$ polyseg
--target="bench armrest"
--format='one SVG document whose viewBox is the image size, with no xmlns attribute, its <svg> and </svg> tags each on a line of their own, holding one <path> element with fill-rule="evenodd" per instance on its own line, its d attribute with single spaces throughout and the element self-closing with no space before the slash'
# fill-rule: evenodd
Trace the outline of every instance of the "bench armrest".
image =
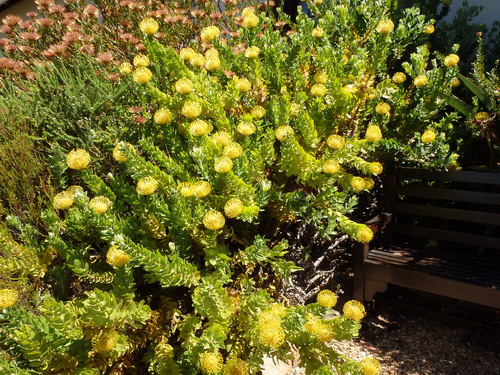
<svg viewBox="0 0 500 375">
<path fill-rule="evenodd" d="M 392 218 L 392 214 L 390 213 L 382 213 L 364 223 L 372 230 L 374 234 L 386 228 L 389 223 L 391 222 Z"/>
</svg>

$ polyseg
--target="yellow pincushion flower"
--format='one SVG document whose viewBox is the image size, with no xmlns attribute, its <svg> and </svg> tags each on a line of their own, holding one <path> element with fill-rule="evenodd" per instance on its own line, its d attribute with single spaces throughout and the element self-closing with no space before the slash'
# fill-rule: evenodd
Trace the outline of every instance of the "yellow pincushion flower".
<svg viewBox="0 0 500 375">
<path fill-rule="evenodd" d="M 253 117 L 257 119 L 260 119 L 265 116 L 266 112 L 266 111 L 262 106 L 256 105 L 258 106 L 253 107 L 250 112 Z"/>
<path fill-rule="evenodd" d="M 150 195 L 154 193 L 158 187 L 159 185 L 158 181 L 152 177 L 148 176 L 140 179 L 137 184 L 136 189 L 137 193 L 140 195 Z"/>
<path fill-rule="evenodd" d="M 460 79 L 456 78 L 453 78 L 451 81 L 451 86 L 453 87 L 457 87 L 461 85 L 461 83 Z"/>
<path fill-rule="evenodd" d="M 317 27 L 312 30 L 311 35 L 316 38 L 321 38 L 324 34 L 324 30 L 321 28 Z"/>
<path fill-rule="evenodd" d="M 225 219 L 223 215 L 223 214 L 218 211 L 213 210 L 206 213 L 203 218 L 203 223 L 206 228 L 210 230 L 218 230 L 224 227 L 225 223 Z"/>
<path fill-rule="evenodd" d="M 244 56 L 250 59 L 254 59 L 258 58 L 259 55 L 261 50 L 260 49 L 260 48 L 256 46 L 252 46 L 247 48 L 246 49 L 244 54 L 246 55 Z"/>
<path fill-rule="evenodd" d="M 259 327 L 263 327 L 273 325 L 280 325 L 281 323 L 281 316 L 275 312 L 271 310 L 268 309 L 261 312 L 258 317 L 258 323 Z"/>
<path fill-rule="evenodd" d="M 119 334 L 115 331 L 107 331 L 109 332 L 104 332 L 92 338 L 92 346 L 95 351 L 99 353 L 106 352 L 111 350 L 115 347 L 119 337 Z"/>
<path fill-rule="evenodd" d="M 8 308 L 12 306 L 17 302 L 19 298 L 19 294 L 16 290 L 10 289 L 0 289 L 0 309 L 3 309 Z"/>
<path fill-rule="evenodd" d="M 434 33 L 435 29 L 434 25 L 429 25 L 425 27 L 424 32 L 424 33 L 429 35 L 433 33 Z"/>
<path fill-rule="evenodd" d="M 444 65 L 447 67 L 451 67 L 456 66 L 459 62 L 460 60 L 458 55 L 454 54 L 450 54 L 444 58 Z"/>
<path fill-rule="evenodd" d="M 180 192 L 184 197 L 188 197 L 193 196 L 195 192 L 195 188 L 193 184 L 187 182 L 183 182 L 178 185 L 178 189 Z"/>
<path fill-rule="evenodd" d="M 485 121 L 485 120 L 489 119 L 490 116 L 488 112 L 477 112 L 479 113 L 475 114 L 474 119 L 479 122 Z"/>
<path fill-rule="evenodd" d="M 134 151 L 134 149 L 132 145 L 128 143 L 120 142 L 114 147 L 112 155 L 116 161 L 123 162 L 129 161 L 128 160 L 128 159 L 124 153 L 123 154 L 122 149 L 126 146 L 130 151 Z"/>
<path fill-rule="evenodd" d="M 323 172 L 329 174 L 333 174 L 337 173 L 340 169 L 340 165 L 337 160 L 327 159 L 329 160 L 325 160 L 322 165 L 321 168 Z"/>
<path fill-rule="evenodd" d="M 322 84 L 320 83 L 316 83 L 311 87 L 310 92 L 313 96 L 317 96 L 318 97 L 323 96 L 325 95 L 327 91 L 326 87 Z"/>
<path fill-rule="evenodd" d="M 173 118 L 173 116 L 171 112 L 168 108 L 159 108 L 155 113 L 153 117 L 155 123 L 162 125 L 167 124 L 171 122 Z"/>
<path fill-rule="evenodd" d="M 224 156 L 226 156 L 232 159 L 234 159 L 242 155 L 243 151 L 242 147 L 239 143 L 235 142 L 231 142 L 225 146 L 224 147 L 223 152 Z"/>
<path fill-rule="evenodd" d="M 200 368 L 203 374 L 210 375 L 214 375 L 220 373 L 223 367 L 223 359 L 222 355 L 218 352 L 205 352 L 200 355 Z"/>
<path fill-rule="evenodd" d="M 243 204 L 241 200 L 237 198 L 230 198 L 226 203 L 224 207 L 224 211 L 226 216 L 229 218 L 234 218 L 238 216 L 242 213 L 244 205 Z"/>
<path fill-rule="evenodd" d="M 263 345 L 273 349 L 280 347 L 284 343 L 285 339 L 285 333 L 281 325 L 277 324 L 272 324 L 270 325 L 260 326 L 258 338 Z"/>
<path fill-rule="evenodd" d="M 212 71 L 216 70 L 220 67 L 221 63 L 219 58 L 217 57 L 209 57 L 211 58 L 207 58 L 205 63 L 205 67 L 208 71 Z"/>
<path fill-rule="evenodd" d="M 150 60 L 149 59 L 146 55 L 140 54 L 139 54 L 134 57 L 133 62 L 134 66 L 138 67 L 145 67 L 149 65 L 150 64 Z"/>
<path fill-rule="evenodd" d="M 241 12 L 242 17 L 245 17 L 250 14 L 254 14 L 254 9 L 251 7 L 245 7 Z"/>
<path fill-rule="evenodd" d="M 226 156 L 223 156 L 216 159 L 215 158 L 214 166 L 214 170 L 219 173 L 226 173 L 230 171 L 233 167 L 234 165 L 232 159 Z"/>
<path fill-rule="evenodd" d="M 371 229 L 364 225 L 363 225 L 359 227 L 354 236 L 356 240 L 357 241 L 361 243 L 366 243 L 370 242 L 373 238 L 373 233 Z"/>
<path fill-rule="evenodd" d="M 253 13 L 249 13 L 251 12 L 247 13 L 243 16 L 243 20 L 242 24 L 244 28 L 251 28 L 256 27 L 259 23 L 259 17 Z"/>
<path fill-rule="evenodd" d="M 181 110 L 181 114 L 190 119 L 194 119 L 201 115 L 202 111 L 202 107 L 198 102 L 194 101 L 187 101 L 183 106 Z"/>
<path fill-rule="evenodd" d="M 151 71 L 148 68 L 144 67 L 138 67 L 134 72 L 132 76 L 133 80 L 138 83 L 143 84 L 148 82 L 152 79 L 153 75 Z"/>
<path fill-rule="evenodd" d="M 187 94 L 193 90 L 194 86 L 191 80 L 190 80 L 186 78 L 180 78 L 175 84 L 175 89 L 178 93 L 183 95 Z"/>
<path fill-rule="evenodd" d="M 346 316 L 350 319 L 358 321 L 362 319 L 366 316 L 366 312 L 364 307 L 362 303 L 358 301 L 354 300 L 353 300 L 346 302 L 343 308 L 343 311 L 345 315 Z"/>
<path fill-rule="evenodd" d="M 240 122 L 238 125 L 236 130 L 241 134 L 247 136 L 251 135 L 251 134 L 255 133 L 256 129 L 256 127 L 253 123 L 249 122 Z"/>
<path fill-rule="evenodd" d="M 219 51 L 215 48 L 213 47 L 209 49 L 205 52 L 205 58 L 207 59 L 219 57 Z"/>
<path fill-rule="evenodd" d="M 242 78 L 240 79 L 236 79 L 235 84 L 235 85 L 239 92 L 249 92 L 251 89 L 251 85 L 250 81 L 246 78 Z"/>
<path fill-rule="evenodd" d="M 73 194 L 72 193 L 67 191 L 65 191 L 58 193 L 54 198 L 53 203 L 53 207 L 56 209 L 66 209 L 72 206 L 74 202 Z"/>
<path fill-rule="evenodd" d="M 119 69 L 120 73 L 125 74 L 129 74 L 132 72 L 133 68 L 133 67 L 131 64 L 127 62 L 124 62 L 120 64 Z"/>
<path fill-rule="evenodd" d="M 442 4 L 444 5 L 442 6 L 448 7 L 450 4 L 451 6 L 452 0 L 443 0 Z"/>
<path fill-rule="evenodd" d="M 427 76 L 423 75 L 420 75 L 416 77 L 415 76 L 414 83 L 416 87 L 421 87 L 425 86 L 428 82 L 428 80 Z"/>
<path fill-rule="evenodd" d="M 208 134 L 213 128 L 213 126 L 206 121 L 198 119 L 196 119 L 190 124 L 189 129 L 189 133 L 194 136 L 200 136 Z"/>
<path fill-rule="evenodd" d="M 212 135 L 212 141 L 216 144 L 220 146 L 224 146 L 228 145 L 231 141 L 231 135 L 228 133 L 224 131 L 219 131 Z"/>
<path fill-rule="evenodd" d="M 118 249 L 118 247 L 116 246 L 111 246 L 108 250 L 106 257 L 106 262 L 110 265 L 114 267 L 119 267 L 123 266 L 130 260 L 131 256 L 127 254 L 122 250 Z"/>
<path fill-rule="evenodd" d="M 194 195 L 199 198 L 204 197 L 210 194 L 212 190 L 211 185 L 206 181 L 197 181 L 194 185 Z"/>
<path fill-rule="evenodd" d="M 390 110 L 391 108 L 389 104 L 384 102 L 380 102 L 382 103 L 378 103 L 375 109 L 375 110 L 378 114 L 383 115 L 390 113 Z"/>
<path fill-rule="evenodd" d="M 78 170 L 82 170 L 86 168 L 89 164 L 91 159 L 90 154 L 86 151 L 82 149 L 75 149 L 71 151 L 66 155 L 66 163 L 69 168 Z"/>
<path fill-rule="evenodd" d="M 382 133 L 379 127 L 375 125 L 370 125 L 369 127 L 368 125 L 365 135 L 365 139 L 366 139 L 371 142 L 377 142 L 381 140 L 382 138 Z"/>
<path fill-rule="evenodd" d="M 242 360 L 238 358 L 231 358 L 225 365 L 223 374 L 226 375 L 249 375 L 249 369 L 247 364 Z"/>
<path fill-rule="evenodd" d="M 82 187 L 77 185 L 72 185 L 66 189 L 66 193 L 67 191 L 73 197 L 78 193 L 83 193 L 84 191 Z"/>
<path fill-rule="evenodd" d="M 288 125 L 282 125 L 275 131 L 275 135 L 276 137 L 279 141 L 283 141 L 287 139 L 288 137 L 292 137 L 294 134 L 294 130 Z"/>
<path fill-rule="evenodd" d="M 392 78 L 393 82 L 399 84 L 405 82 L 407 77 L 406 77 L 405 73 L 401 72 L 396 72 L 393 76 Z"/>
<path fill-rule="evenodd" d="M 201 40 L 206 43 L 210 43 L 213 40 L 219 37 L 221 32 L 220 31 L 218 27 L 214 26 L 209 26 L 202 29 L 200 35 Z"/>
<path fill-rule="evenodd" d="M 151 17 L 147 17 L 141 21 L 139 26 L 141 31 L 146 34 L 149 35 L 153 35 L 158 31 L 159 27 L 158 23 L 152 18 Z"/>
<path fill-rule="evenodd" d="M 195 67 L 201 67 L 205 64 L 206 60 L 204 56 L 201 54 L 197 53 L 189 60 L 191 64 Z"/>
<path fill-rule="evenodd" d="M 314 4 L 316 5 L 320 5 L 323 4 L 323 0 L 314 0 Z"/>
<path fill-rule="evenodd" d="M 334 338 L 334 333 L 332 329 L 329 325 L 324 323 L 319 317 L 309 314 L 307 317 L 307 322 L 303 325 L 306 332 L 310 333 L 319 340 L 323 342 L 331 342 Z"/>
<path fill-rule="evenodd" d="M 89 203 L 89 207 L 93 210 L 98 214 L 102 214 L 106 212 L 111 206 L 111 202 L 107 197 L 103 196 L 99 196 L 92 198 Z"/>
<path fill-rule="evenodd" d="M 188 48 L 184 48 L 179 52 L 179 56 L 181 57 L 181 59 L 189 61 L 196 55 L 196 53 L 192 48 L 186 47 Z"/>
<path fill-rule="evenodd" d="M 314 75 L 313 80 L 314 78 L 314 82 L 321 84 L 323 84 L 327 82 L 328 78 L 328 74 L 322 71 L 317 71 Z"/>
<path fill-rule="evenodd" d="M 374 163 L 370 163 L 369 169 L 371 174 L 377 175 L 381 174 L 383 170 L 383 167 L 381 163 L 377 162 L 372 162 Z"/>
<path fill-rule="evenodd" d="M 365 184 L 363 178 L 359 177 L 353 177 L 350 182 L 350 184 L 352 188 L 355 192 L 360 192 L 365 189 Z"/>
<path fill-rule="evenodd" d="M 342 136 L 336 134 L 328 137 L 327 141 L 327 145 L 333 149 L 339 149 L 343 147 L 345 143 L 345 142 Z"/>
<path fill-rule="evenodd" d="M 423 143 L 431 143 L 435 140 L 436 136 L 436 134 L 431 130 L 427 130 L 422 134 L 421 139 Z"/>
<path fill-rule="evenodd" d="M 379 375 L 381 371 L 381 365 L 378 360 L 372 357 L 367 357 L 362 360 L 360 366 L 360 370 L 363 375 Z"/>
<path fill-rule="evenodd" d="M 387 34 L 393 31 L 394 29 L 394 24 L 392 20 L 381 20 L 376 27 L 376 31 L 381 34 Z"/>
<path fill-rule="evenodd" d="M 326 289 L 321 291 L 320 291 L 317 296 L 317 303 L 321 306 L 327 308 L 331 308 L 335 306 L 337 302 L 337 296 L 331 291 Z"/>
<path fill-rule="evenodd" d="M 368 177 L 364 177 L 363 179 L 365 184 L 365 189 L 369 189 L 368 190 L 372 189 L 375 184 L 375 182 L 372 178 Z"/>
</svg>

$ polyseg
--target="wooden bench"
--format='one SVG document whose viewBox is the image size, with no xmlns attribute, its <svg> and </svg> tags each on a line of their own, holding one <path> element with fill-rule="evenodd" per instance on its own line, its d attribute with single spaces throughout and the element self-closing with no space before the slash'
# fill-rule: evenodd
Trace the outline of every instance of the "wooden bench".
<svg viewBox="0 0 500 375">
<path fill-rule="evenodd" d="M 388 175 L 384 187 L 384 213 L 371 220 L 367 223 L 376 234 L 371 244 L 361 244 L 354 250 L 354 298 L 364 302 L 373 300 L 375 293 L 385 291 L 388 284 L 392 284 L 500 309 L 500 173 L 465 171 L 432 171 L 410 168 L 398 168 Z"/>
</svg>

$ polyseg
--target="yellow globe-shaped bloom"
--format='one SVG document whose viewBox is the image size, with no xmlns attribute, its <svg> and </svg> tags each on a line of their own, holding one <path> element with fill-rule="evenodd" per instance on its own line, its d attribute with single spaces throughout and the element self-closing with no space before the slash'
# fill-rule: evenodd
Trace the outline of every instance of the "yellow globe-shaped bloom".
<svg viewBox="0 0 500 375">
<path fill-rule="evenodd" d="M 383 115 L 390 113 L 390 109 L 391 109 L 390 105 L 388 103 L 380 102 L 382 103 L 378 103 L 375 109 L 375 110 L 378 114 Z"/>
<path fill-rule="evenodd" d="M 340 135 L 334 134 L 336 135 L 330 135 L 327 139 L 327 144 L 330 148 L 335 149 L 339 149 L 343 147 L 345 143 L 345 142 L 342 136 Z"/>
<path fill-rule="evenodd" d="M 370 125 L 369 127 L 368 125 L 365 135 L 365 139 L 366 139 L 371 142 L 377 142 L 381 140 L 382 138 L 382 134 L 381 130 L 378 126 L 374 125 Z"/>
<path fill-rule="evenodd" d="M 424 28 L 424 33 L 429 35 L 433 33 L 434 33 L 435 29 L 434 25 L 429 25 Z"/>
<path fill-rule="evenodd" d="M 311 95 L 319 97 L 323 96 L 327 93 L 327 89 L 326 88 L 323 84 L 319 83 L 317 83 L 312 86 L 310 91 Z"/>
<path fill-rule="evenodd" d="M 244 205 L 243 204 L 241 200 L 237 198 L 230 198 L 226 203 L 224 207 L 224 210 L 226 217 L 230 218 L 234 218 L 238 216 L 242 213 Z"/>
<path fill-rule="evenodd" d="M 175 84 L 175 89 L 178 93 L 183 95 L 189 93 L 193 90 L 194 86 L 192 82 L 192 81 L 187 78 L 180 78 Z"/>
<path fill-rule="evenodd" d="M 102 214 L 106 212 L 111 206 L 111 202 L 107 197 L 103 196 L 99 196 L 92 198 L 89 203 L 89 207 L 93 210 L 98 214 Z"/>
<path fill-rule="evenodd" d="M 250 91 L 251 89 L 251 82 L 246 78 L 241 78 L 236 80 L 235 85 L 239 92 L 241 92 L 245 93 Z"/>
<path fill-rule="evenodd" d="M 146 55 L 140 54 L 139 54 L 134 57 L 133 62 L 134 66 L 139 67 L 145 67 L 149 65 L 150 64 L 150 60 L 149 59 Z"/>
<path fill-rule="evenodd" d="M 189 133 L 194 136 L 200 136 L 205 135 L 209 133 L 213 130 L 213 126 L 209 123 L 206 121 L 198 119 L 196 119 L 190 124 L 189 129 Z"/>
<path fill-rule="evenodd" d="M 362 303 L 358 301 L 354 300 L 353 300 L 346 302 L 343 308 L 343 311 L 345 315 L 346 316 L 350 319 L 358 321 L 362 319 L 366 316 L 366 312 L 364 307 Z"/>
<path fill-rule="evenodd" d="M 327 159 L 329 160 L 325 160 L 322 165 L 321 168 L 323 172 L 329 174 L 333 174 L 337 173 L 340 169 L 340 165 L 337 160 Z"/>
<path fill-rule="evenodd" d="M 314 4 L 318 6 L 319 5 L 323 4 L 323 0 L 314 0 Z"/>
<path fill-rule="evenodd" d="M 218 211 L 213 210 L 206 213 L 203 218 L 203 223 L 206 228 L 210 230 L 219 230 L 223 228 L 225 224 L 225 219 L 223 215 L 223 214 Z"/>
<path fill-rule="evenodd" d="M 86 151 L 82 149 L 75 149 L 71 151 L 66 155 L 66 163 L 69 168 L 78 170 L 82 170 L 86 168 L 89 164 L 91 159 L 90 154 Z"/>
<path fill-rule="evenodd" d="M 214 26 L 209 26 L 204 28 L 203 28 L 200 34 L 200 37 L 203 42 L 208 43 L 209 43 L 213 40 L 219 37 L 221 32 L 220 31 L 218 27 Z"/>
<path fill-rule="evenodd" d="M 242 17 L 245 17 L 250 14 L 254 14 L 254 9 L 251 7 L 245 7 L 242 11 L 241 13 Z"/>
<path fill-rule="evenodd" d="M 119 69 L 120 73 L 125 74 L 129 74 L 132 72 L 133 68 L 132 64 L 131 64 L 127 62 L 124 62 L 120 64 Z"/>
<path fill-rule="evenodd" d="M 224 131 L 219 131 L 212 135 L 212 141 L 216 144 L 220 146 L 224 146 L 228 145 L 231 141 L 231 135 L 228 133 Z"/>
<path fill-rule="evenodd" d="M 243 20 L 242 24 L 244 28 L 251 28 L 256 27 L 259 23 L 259 18 L 256 14 L 252 13 L 247 13 L 247 14 L 243 16 Z"/>
<path fill-rule="evenodd" d="M 394 29 L 394 24 L 392 20 L 381 20 L 376 27 L 376 31 L 381 34 L 387 34 L 393 31 Z"/>
<path fill-rule="evenodd" d="M 191 64 L 195 67 L 201 67 L 205 64 L 206 60 L 204 56 L 201 54 L 197 53 L 189 60 Z"/>
<path fill-rule="evenodd" d="M 222 355 L 218 352 L 205 352 L 200 355 L 200 368 L 203 374 L 210 375 L 215 375 L 221 372 L 223 365 L 223 359 Z"/>
<path fill-rule="evenodd" d="M 381 371 L 381 365 L 378 360 L 372 357 L 367 357 L 362 360 L 360 366 L 360 370 L 363 375 L 379 375 Z"/>
<path fill-rule="evenodd" d="M 151 71 L 148 68 L 144 67 L 138 67 L 134 72 L 132 76 L 133 80 L 138 83 L 143 84 L 148 82 L 152 79 L 153 75 Z"/>
<path fill-rule="evenodd" d="M 183 182 L 178 185 L 178 190 L 180 191 L 181 195 L 185 197 L 189 197 L 193 196 L 195 192 L 195 188 L 193 184 L 187 182 Z"/>
<path fill-rule="evenodd" d="M 299 105 L 296 103 L 291 103 L 290 106 L 290 115 L 293 117 L 295 117 L 297 114 L 299 110 Z"/>
<path fill-rule="evenodd" d="M 317 27 L 312 30 L 311 35 L 316 38 L 321 38 L 324 34 L 324 30 L 321 28 Z"/>
<path fill-rule="evenodd" d="M 128 161 L 128 159 L 125 154 L 122 150 L 126 146 L 130 151 L 134 151 L 133 146 L 128 143 L 120 142 L 114 147 L 112 155 L 115 160 L 120 162 L 124 162 Z"/>
<path fill-rule="evenodd" d="M 401 72 L 396 72 L 393 76 L 392 78 L 393 82 L 399 84 L 405 82 L 407 77 L 406 77 L 405 73 Z"/>
<path fill-rule="evenodd" d="M 67 209 L 73 205 L 74 201 L 73 195 L 72 193 L 67 191 L 64 191 L 57 194 L 56 195 L 53 200 L 53 207 L 56 209 Z"/>
<path fill-rule="evenodd" d="M 258 106 L 253 107 L 250 112 L 253 117 L 257 119 L 260 119 L 264 117 L 266 113 L 266 111 L 262 106 L 256 105 Z"/>
<path fill-rule="evenodd" d="M 206 181 L 197 181 L 194 185 L 194 195 L 199 198 L 204 197 L 210 194 L 212 190 L 210 183 Z"/>
<path fill-rule="evenodd" d="M 479 113 L 475 114 L 474 119 L 479 122 L 485 121 L 485 120 L 489 119 L 490 116 L 488 112 L 477 112 Z"/>
<path fill-rule="evenodd" d="M 447 67 L 451 67 L 455 66 L 459 63 L 460 59 L 458 55 L 454 54 L 450 54 L 444 58 L 444 65 Z"/>
<path fill-rule="evenodd" d="M 105 332 L 93 337 L 92 340 L 92 346 L 95 351 L 99 353 L 106 352 L 111 350 L 115 347 L 119 337 L 118 333 L 114 331 L 108 331 L 110 332 Z"/>
<path fill-rule="evenodd" d="M 322 322 L 320 322 L 315 329 L 313 333 L 316 338 L 320 341 L 327 343 L 331 341 L 335 338 L 335 334 L 331 326 Z"/>
<path fill-rule="evenodd" d="M 223 156 L 216 159 L 215 158 L 214 166 L 214 170 L 219 173 L 226 173 L 230 171 L 233 167 L 234 165 L 232 159 L 226 156 Z"/>
<path fill-rule="evenodd" d="M 416 77 L 415 76 L 414 83 L 416 87 L 421 87 L 425 86 L 428 82 L 428 77 L 424 75 L 420 75 Z"/>
<path fill-rule="evenodd" d="M 236 130 L 241 134 L 247 136 L 251 135 L 255 132 L 257 128 L 256 127 L 253 123 L 249 122 L 240 122 L 238 125 Z"/>
<path fill-rule="evenodd" d="M 125 265 L 131 258 L 131 256 L 127 254 L 122 250 L 118 249 L 118 247 L 116 246 L 111 246 L 108 250 L 106 257 L 106 262 L 110 265 L 114 267 L 120 267 Z"/>
<path fill-rule="evenodd" d="M 152 177 L 148 176 L 140 179 L 137 184 L 136 189 L 137 193 L 140 195 L 150 195 L 154 193 L 158 187 L 159 185 L 158 181 Z"/>
<path fill-rule="evenodd" d="M 186 61 L 190 61 L 196 54 L 196 53 L 192 48 L 186 47 L 188 48 L 183 48 L 179 53 L 180 58 Z"/>
<path fill-rule="evenodd" d="M 217 57 L 209 57 L 211 58 L 207 58 L 205 63 L 205 67 L 208 71 L 212 71 L 216 70 L 220 67 L 221 63 L 219 58 Z"/>
<path fill-rule="evenodd" d="M 223 152 L 224 156 L 226 156 L 232 159 L 234 159 L 242 155 L 243 151 L 242 147 L 239 143 L 235 142 L 231 142 L 225 146 L 224 147 Z"/>
<path fill-rule="evenodd" d="M 77 185 L 72 185 L 66 189 L 66 193 L 67 191 L 73 197 L 78 193 L 83 193 L 84 191 L 82 187 Z"/>
<path fill-rule="evenodd" d="M 271 325 L 261 326 L 259 330 L 259 334 L 258 336 L 260 343 L 267 347 L 274 349 L 278 348 L 284 343 L 285 339 L 285 333 L 281 325 L 277 324 L 273 324 Z"/>
<path fill-rule="evenodd" d="M 153 117 L 155 123 L 162 125 L 170 123 L 173 119 L 173 116 L 171 112 L 168 108 L 159 108 L 155 113 Z"/>
<path fill-rule="evenodd" d="M 366 243 L 370 242 L 373 238 L 373 233 L 371 229 L 364 225 L 363 225 L 356 231 L 355 236 L 356 241 L 360 242 L 361 243 Z"/>
<path fill-rule="evenodd" d="M 225 365 L 223 374 L 226 375 L 249 375 L 249 369 L 247 364 L 242 360 L 238 358 L 231 358 Z"/>
<path fill-rule="evenodd" d="M 436 136 L 435 132 L 432 130 L 426 130 L 422 135 L 421 139 L 423 143 L 431 143 L 435 140 Z"/>
<path fill-rule="evenodd" d="M 216 48 L 212 47 L 213 48 L 209 48 L 206 52 L 205 50 L 205 58 L 207 59 L 219 57 L 219 52 Z"/>
<path fill-rule="evenodd" d="M 369 189 L 368 190 L 372 189 L 375 184 L 375 182 L 372 178 L 368 177 L 364 177 L 363 179 L 365 184 L 365 189 Z"/>
<path fill-rule="evenodd" d="M 325 84 L 327 82 L 328 78 L 328 74 L 322 71 L 318 71 L 313 75 L 314 82 L 321 84 Z"/>
<path fill-rule="evenodd" d="M 365 189 L 365 184 L 363 178 L 359 177 L 353 177 L 350 182 L 350 184 L 353 190 L 358 193 Z"/>
<path fill-rule="evenodd" d="M 277 128 L 275 132 L 275 134 L 276 138 L 280 141 L 285 141 L 288 137 L 292 137 L 295 134 L 293 128 L 288 125 L 283 125 Z"/>
<path fill-rule="evenodd" d="M 370 168 L 369 166 L 370 173 L 375 174 L 373 175 L 378 175 L 382 173 L 383 169 L 383 165 L 381 163 L 377 162 L 372 162 L 374 163 L 370 163 Z"/>
<path fill-rule="evenodd" d="M 320 291 L 317 296 L 317 303 L 321 306 L 327 308 L 331 308 L 335 306 L 337 302 L 337 296 L 331 291 L 326 289 L 321 291 Z"/>
<path fill-rule="evenodd" d="M 450 83 L 451 83 L 452 88 L 453 87 L 457 87 L 461 85 L 461 83 L 460 79 L 456 78 L 453 78 Z"/>
<path fill-rule="evenodd" d="M 260 49 L 260 48 L 256 46 L 252 46 L 245 49 L 245 57 L 249 58 L 250 59 L 254 59 L 258 58 L 259 55 L 261 50 Z"/>
<path fill-rule="evenodd" d="M 153 18 L 149 17 L 144 19 L 140 22 L 140 30 L 144 33 L 148 35 L 153 35 L 158 31 L 159 27 L 158 23 Z"/>
<path fill-rule="evenodd" d="M 181 114 L 190 119 L 194 119 L 201 115 L 202 111 L 202 107 L 198 102 L 194 101 L 187 101 L 183 106 L 181 110 Z"/>
<path fill-rule="evenodd" d="M 7 289 L 0 289 L 0 309 L 3 309 L 8 308 L 12 306 L 18 301 L 19 297 L 19 293 L 15 290 L 5 288 Z"/>
</svg>

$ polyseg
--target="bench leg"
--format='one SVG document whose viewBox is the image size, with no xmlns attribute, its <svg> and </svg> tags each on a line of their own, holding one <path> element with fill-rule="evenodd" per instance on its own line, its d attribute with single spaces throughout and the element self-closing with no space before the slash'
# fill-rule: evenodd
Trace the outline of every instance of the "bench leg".
<svg viewBox="0 0 500 375">
<path fill-rule="evenodd" d="M 385 292 L 387 288 L 388 284 L 384 282 L 373 280 L 369 280 L 365 279 L 364 282 L 364 301 L 362 302 L 366 301 L 370 302 L 374 300 L 374 297 L 377 292 Z"/>
</svg>

